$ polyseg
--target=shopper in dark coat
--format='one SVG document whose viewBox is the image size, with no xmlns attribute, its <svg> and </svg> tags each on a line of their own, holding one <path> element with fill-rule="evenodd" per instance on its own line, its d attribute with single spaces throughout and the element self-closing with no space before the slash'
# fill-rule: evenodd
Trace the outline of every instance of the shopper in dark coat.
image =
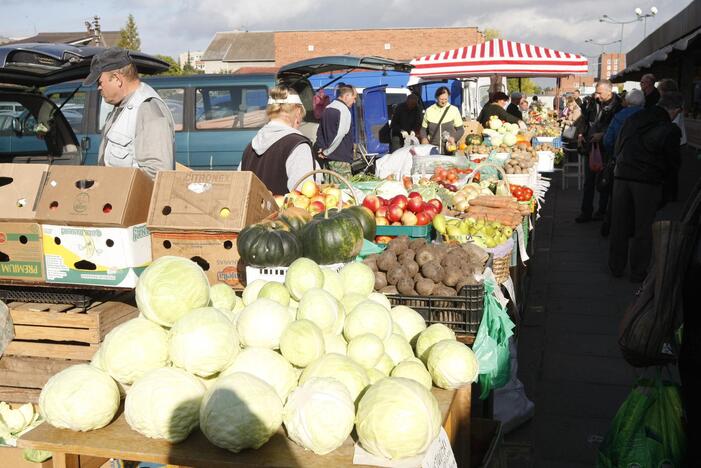
<svg viewBox="0 0 701 468">
<path fill-rule="evenodd" d="M 680 163 L 679 140 L 682 134 L 672 121 L 682 109 L 683 99 L 680 93 L 667 93 L 655 106 L 632 115 L 623 124 L 615 146 L 616 163 L 613 199 L 613 215 L 611 222 L 609 257 L 609 268 L 614 276 L 621 276 L 628 261 L 630 236 L 630 279 L 638 283 L 645 278 L 652 250 L 652 237 L 651 226 L 658 208 L 670 197 L 668 180 L 675 179 Z"/>
<path fill-rule="evenodd" d="M 660 98 L 660 94 L 658 89 L 655 86 L 656 79 L 654 75 L 650 74 L 646 74 L 642 76 L 640 81 L 641 89 L 645 95 L 645 107 L 649 108 L 657 104 Z"/>
<path fill-rule="evenodd" d="M 583 112 L 582 125 L 578 141 L 585 155 L 584 167 L 585 171 L 585 177 L 580 215 L 574 220 L 579 223 L 603 219 L 606 212 L 609 196 L 608 192 L 600 193 L 599 198 L 598 211 L 593 213 L 594 200 L 597 179 L 599 174 L 591 171 L 589 165 L 589 156 L 593 143 L 599 144 L 605 162 L 609 156 L 601 144 L 606 131 L 615 114 L 622 108 L 621 100 L 613 91 L 612 83 L 608 80 L 600 80 L 597 84 L 594 99 L 588 104 Z"/>
<path fill-rule="evenodd" d="M 410 133 L 413 131 L 415 135 L 419 135 L 423 116 L 421 108 L 418 105 L 418 96 L 415 94 L 410 94 L 403 103 L 398 104 L 391 118 L 391 146 L 390 151 L 392 152 L 404 146 L 404 140 L 402 136 L 402 132 Z"/>
</svg>

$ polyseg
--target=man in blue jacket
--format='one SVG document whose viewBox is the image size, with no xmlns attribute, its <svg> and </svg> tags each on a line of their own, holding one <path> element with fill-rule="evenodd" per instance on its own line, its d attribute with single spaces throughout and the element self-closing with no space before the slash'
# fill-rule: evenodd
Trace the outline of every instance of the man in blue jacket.
<svg viewBox="0 0 701 468">
<path fill-rule="evenodd" d="M 643 109 L 645 104 L 645 97 L 641 90 L 635 89 L 627 93 L 624 99 L 624 107 L 615 114 L 603 138 L 603 145 L 606 152 L 610 154 L 613 152 L 616 140 L 621 129 L 626 119 Z"/>
<path fill-rule="evenodd" d="M 315 145 L 315 150 L 321 164 L 344 176 L 351 176 L 351 163 L 353 159 L 353 136 L 351 131 L 352 119 L 350 109 L 356 101 L 357 93 L 351 85 L 341 84 L 338 89 L 338 97 L 324 109 L 317 132 L 317 137 Z"/>
</svg>

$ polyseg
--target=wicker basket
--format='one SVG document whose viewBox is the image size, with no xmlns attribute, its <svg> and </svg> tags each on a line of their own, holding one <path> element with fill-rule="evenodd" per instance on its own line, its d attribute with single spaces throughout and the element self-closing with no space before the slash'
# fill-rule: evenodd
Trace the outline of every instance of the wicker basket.
<svg viewBox="0 0 701 468">
<path fill-rule="evenodd" d="M 497 257 L 493 259 L 492 265 L 492 269 L 497 283 L 501 284 L 507 281 L 510 277 L 510 269 L 512 253 L 513 249 L 508 252 L 508 254 L 501 257 Z"/>
</svg>

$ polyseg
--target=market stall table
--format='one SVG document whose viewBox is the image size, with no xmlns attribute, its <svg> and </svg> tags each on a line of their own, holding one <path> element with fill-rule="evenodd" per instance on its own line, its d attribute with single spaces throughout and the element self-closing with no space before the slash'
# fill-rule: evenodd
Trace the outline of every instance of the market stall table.
<svg viewBox="0 0 701 468">
<path fill-rule="evenodd" d="M 282 428 L 264 445 L 259 450 L 247 450 L 236 454 L 212 445 L 199 430 L 194 431 L 183 443 L 171 444 L 165 441 L 147 438 L 130 429 L 121 410 L 117 419 L 103 429 L 87 432 L 77 432 L 55 428 L 45 423 L 24 435 L 18 441 L 19 447 L 53 451 L 54 468 L 78 468 L 78 456 L 82 455 L 167 464 L 179 467 L 212 468 L 228 468 L 249 466 L 272 467 L 331 467 L 353 466 L 354 441 L 350 436 L 339 449 L 324 456 L 320 456 L 297 445 L 286 437 Z M 458 390 L 445 390 L 433 388 L 432 392 L 438 400 L 443 420 L 443 425 L 450 440 L 458 466 L 469 466 L 470 417 L 471 387 L 467 386 Z"/>
</svg>

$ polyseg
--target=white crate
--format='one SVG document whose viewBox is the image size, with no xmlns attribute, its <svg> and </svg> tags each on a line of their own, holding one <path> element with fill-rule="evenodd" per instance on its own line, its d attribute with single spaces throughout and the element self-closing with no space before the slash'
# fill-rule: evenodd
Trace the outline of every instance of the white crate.
<svg viewBox="0 0 701 468">
<path fill-rule="evenodd" d="M 288 267 L 263 267 L 261 268 L 246 266 L 246 284 L 249 284 L 258 279 L 261 279 L 267 281 L 274 281 L 284 283 Z M 321 265 L 321 266 L 337 272 L 341 270 L 347 263 L 335 263 L 337 264 Z"/>
<path fill-rule="evenodd" d="M 550 151 L 537 151 L 538 160 L 537 169 L 538 172 L 554 172 L 554 162 L 555 154 Z"/>
</svg>

